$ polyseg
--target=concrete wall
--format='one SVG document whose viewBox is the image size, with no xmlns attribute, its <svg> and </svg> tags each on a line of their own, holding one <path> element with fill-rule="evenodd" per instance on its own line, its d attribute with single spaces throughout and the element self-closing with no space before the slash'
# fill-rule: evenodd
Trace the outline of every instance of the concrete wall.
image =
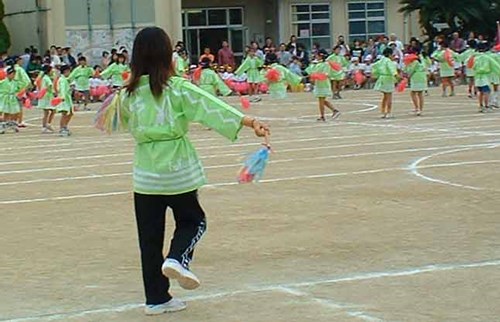
<svg viewBox="0 0 500 322">
<path fill-rule="evenodd" d="M 38 48 L 43 47 L 45 43 L 44 39 L 46 38 L 41 23 L 45 19 L 46 13 L 36 12 L 37 9 L 35 0 L 26 0 L 22 1 L 16 0 L 4 0 L 6 17 L 4 19 L 10 34 L 12 42 L 11 51 L 13 53 L 19 53 L 25 51 L 23 49 L 32 45 Z"/>
</svg>

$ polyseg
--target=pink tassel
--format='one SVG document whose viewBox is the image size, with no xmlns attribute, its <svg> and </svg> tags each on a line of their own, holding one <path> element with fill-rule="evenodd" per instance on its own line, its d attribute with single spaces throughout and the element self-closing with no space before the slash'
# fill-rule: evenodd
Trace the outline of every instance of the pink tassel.
<svg viewBox="0 0 500 322">
<path fill-rule="evenodd" d="M 51 106 L 55 107 L 59 105 L 63 102 L 63 99 L 61 97 L 57 97 L 51 100 Z"/>
<path fill-rule="evenodd" d="M 27 109 L 32 109 L 31 99 L 30 98 L 26 98 L 23 103 L 23 106 Z"/>
<path fill-rule="evenodd" d="M 342 67 L 339 63 L 335 62 L 329 62 L 331 69 L 332 69 L 337 72 L 340 72 L 342 69 Z"/>
<path fill-rule="evenodd" d="M 245 97 L 241 96 L 240 99 L 241 105 L 244 110 L 246 110 L 250 109 L 251 105 L 249 99 Z"/>
<path fill-rule="evenodd" d="M 397 86 L 397 92 L 404 92 L 406 89 L 408 85 L 408 81 L 407 78 L 403 78 L 399 84 Z"/>
<path fill-rule="evenodd" d="M 355 72 L 353 77 L 355 82 L 357 85 L 361 85 L 365 82 L 366 78 L 362 72 L 358 70 L 358 71 Z"/>
<path fill-rule="evenodd" d="M 270 83 L 274 83 L 279 82 L 281 76 L 279 71 L 274 69 L 271 69 L 267 72 L 266 77 L 266 78 Z"/>
</svg>

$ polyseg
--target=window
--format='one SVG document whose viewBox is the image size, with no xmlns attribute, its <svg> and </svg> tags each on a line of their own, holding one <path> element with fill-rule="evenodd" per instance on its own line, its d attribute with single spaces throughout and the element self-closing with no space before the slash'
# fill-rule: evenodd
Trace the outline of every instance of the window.
<svg viewBox="0 0 500 322">
<path fill-rule="evenodd" d="M 381 0 L 351 0 L 348 4 L 349 34 L 349 40 L 352 42 L 357 39 L 367 39 L 371 37 L 376 37 L 385 34 L 386 30 L 385 19 L 386 19 L 385 10 L 385 1 Z"/>
<path fill-rule="evenodd" d="M 319 43 L 321 47 L 327 49 L 331 47 L 331 32 L 330 28 L 331 24 L 330 18 L 331 16 L 329 4 L 297 4 L 292 6 L 292 17 L 293 33 L 298 37 L 298 42 L 304 45 L 309 50 L 311 49 L 314 43 Z"/>
<path fill-rule="evenodd" d="M 242 7 L 222 8 L 191 8 L 182 10 L 182 21 L 184 41 L 192 62 L 197 62 L 205 47 L 209 47 L 214 55 L 220 48 L 223 40 L 227 40 L 235 55 L 237 61 L 243 57 L 247 35 L 247 31 L 244 25 L 244 12 Z"/>
</svg>

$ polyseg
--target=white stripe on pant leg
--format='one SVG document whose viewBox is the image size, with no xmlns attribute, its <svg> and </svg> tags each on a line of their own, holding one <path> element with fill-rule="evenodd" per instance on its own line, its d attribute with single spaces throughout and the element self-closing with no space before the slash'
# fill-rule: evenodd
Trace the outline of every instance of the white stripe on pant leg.
<svg viewBox="0 0 500 322">
<path fill-rule="evenodd" d="M 191 253 L 194 249 L 195 245 L 199 242 L 203 235 L 206 229 L 206 225 L 205 218 L 204 220 L 200 225 L 198 228 L 198 232 L 197 233 L 192 240 L 190 245 L 181 256 L 182 261 L 182 265 L 187 268 L 188 268 L 191 260 L 189 257 L 189 253 Z"/>
</svg>

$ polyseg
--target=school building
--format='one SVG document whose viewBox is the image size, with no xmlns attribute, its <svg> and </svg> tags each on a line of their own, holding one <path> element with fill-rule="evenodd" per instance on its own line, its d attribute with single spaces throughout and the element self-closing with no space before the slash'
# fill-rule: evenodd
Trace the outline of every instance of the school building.
<svg viewBox="0 0 500 322">
<path fill-rule="evenodd" d="M 310 48 L 316 41 L 326 48 L 331 48 L 339 34 L 351 42 L 355 39 L 365 39 L 372 36 L 394 33 L 403 41 L 408 41 L 413 36 L 421 36 L 421 30 L 418 25 L 418 14 L 404 15 L 398 12 L 400 7 L 399 0 L 132 0 L 4 0 L 6 16 L 5 20 L 12 37 L 13 43 L 12 52 L 19 52 L 31 44 L 44 49 L 53 44 L 64 46 L 72 46 L 74 54 L 81 52 L 90 57 L 99 57 L 102 51 L 124 46 L 130 49 L 135 34 L 143 27 L 156 25 L 165 28 L 171 36 L 173 41 L 184 40 L 188 51 L 194 56 L 198 56 L 204 47 L 210 47 L 214 52 L 218 49 L 222 40 L 227 39 L 237 55 L 242 55 L 245 45 L 254 39 L 262 44 L 267 36 L 272 37 L 275 43 L 288 42 L 290 35 L 296 35 L 301 43 Z"/>
</svg>

